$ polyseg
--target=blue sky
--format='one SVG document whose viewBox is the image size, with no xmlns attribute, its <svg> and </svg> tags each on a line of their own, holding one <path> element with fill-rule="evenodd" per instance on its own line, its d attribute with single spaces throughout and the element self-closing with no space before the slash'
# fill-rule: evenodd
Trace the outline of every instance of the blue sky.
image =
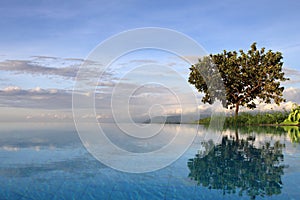
<svg viewBox="0 0 300 200">
<path fill-rule="evenodd" d="M 0 24 L 2 28 L 0 33 L 1 55 L 17 58 L 36 55 L 44 55 L 60 57 L 69 57 L 84 58 L 101 41 L 115 34 L 128 29 L 151 26 L 170 28 L 186 34 L 204 46 L 208 52 L 216 53 L 226 49 L 233 49 L 248 48 L 253 41 L 257 41 L 258 45 L 286 52 L 288 65 L 297 65 L 295 53 L 299 48 L 300 42 L 299 10 L 300 2 L 291 0 L 285 1 L 237 1 L 233 0 L 225 1 L 210 0 L 206 1 L 124 1 L 64 1 L 16 1 L 0 1 Z"/>
<path fill-rule="evenodd" d="M 56 88 L 58 94 L 71 90 L 74 77 L 72 70 L 76 71 L 78 65 L 99 43 L 115 34 L 130 29 L 144 27 L 160 27 L 172 29 L 181 32 L 194 39 L 205 48 L 208 53 L 218 53 L 225 49 L 232 50 L 247 49 L 255 40 L 260 47 L 283 52 L 285 66 L 287 75 L 293 79 L 287 86 L 292 93 L 287 94 L 291 100 L 297 101 L 298 97 L 300 73 L 299 57 L 300 49 L 300 1 L 287 0 L 283 1 L 260 0 L 246 1 L 229 0 L 225 1 L 209 0 L 199 1 L 140 1 L 136 0 L 100 1 L 25 1 L 5 0 L 0 2 L 0 83 L 1 95 L 8 98 L 0 102 L 1 107 L 7 109 L 17 107 L 11 103 L 13 97 L 18 95 L 18 102 L 29 102 L 25 97 L 35 92 L 48 98 Z M 32 112 L 33 106 L 18 106 L 28 108 Z M 39 105 L 37 109 L 45 109 L 45 105 Z M 7 90 L 15 94 L 6 95 Z M 69 112 L 70 107 L 63 108 Z M 63 109 L 58 105 L 59 112 Z M 34 106 L 34 101 L 29 104 Z M 53 104 L 59 104 L 53 100 Z"/>
</svg>

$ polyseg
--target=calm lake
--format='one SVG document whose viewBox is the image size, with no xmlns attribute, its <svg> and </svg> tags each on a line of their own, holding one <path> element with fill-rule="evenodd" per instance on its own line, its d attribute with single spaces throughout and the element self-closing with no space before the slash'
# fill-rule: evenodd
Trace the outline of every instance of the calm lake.
<svg viewBox="0 0 300 200">
<path fill-rule="evenodd" d="M 299 130 L 295 128 L 287 128 L 263 127 L 241 128 L 237 131 L 228 129 L 223 131 L 209 130 L 201 126 L 191 125 L 166 125 L 166 134 L 159 141 L 164 145 L 164 140 L 168 140 L 176 130 L 180 134 L 188 134 L 197 131 L 197 135 L 192 144 L 182 156 L 170 165 L 157 171 L 137 174 L 121 172 L 108 167 L 97 160 L 85 149 L 79 137 L 73 124 L 44 124 L 8 123 L 0 125 L 0 199 L 186 199 L 300 199 L 300 153 Z M 106 125 L 111 132 L 109 138 L 121 147 L 132 151 L 151 150 L 159 147 L 151 141 L 146 148 L 144 143 L 132 141 L 127 141 L 126 137 L 118 137 L 119 130 L 114 125 Z M 144 162 L 151 164 L 151 159 Z"/>
</svg>

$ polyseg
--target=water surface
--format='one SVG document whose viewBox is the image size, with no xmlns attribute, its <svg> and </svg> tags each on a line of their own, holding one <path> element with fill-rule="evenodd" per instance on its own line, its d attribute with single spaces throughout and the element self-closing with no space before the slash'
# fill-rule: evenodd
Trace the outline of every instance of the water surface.
<svg viewBox="0 0 300 200">
<path fill-rule="evenodd" d="M 110 168 L 96 160 L 83 146 L 77 134 L 73 124 L 1 124 L 0 139 L 0 199 L 222 199 L 300 199 L 300 147 L 297 138 L 297 130 L 292 129 L 260 128 L 242 128 L 237 132 L 233 130 L 215 131 L 199 127 L 197 136 L 190 147 L 178 160 L 167 167 L 153 172 L 139 174 L 125 173 Z M 112 125 L 110 139 L 122 147 L 132 151 L 151 150 L 158 148 L 158 144 L 151 144 L 147 146 L 144 142 L 128 140 L 117 136 L 118 131 Z M 189 134 L 198 129 L 196 125 L 167 125 L 165 136 L 160 140 L 162 145 L 173 136 L 175 130 L 182 134 Z M 151 164 L 151 160 L 145 160 L 146 164 Z"/>
</svg>

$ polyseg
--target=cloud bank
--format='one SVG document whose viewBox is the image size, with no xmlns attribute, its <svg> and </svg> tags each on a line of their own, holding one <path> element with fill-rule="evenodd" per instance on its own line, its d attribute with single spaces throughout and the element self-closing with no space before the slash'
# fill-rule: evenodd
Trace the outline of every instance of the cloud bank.
<svg viewBox="0 0 300 200">
<path fill-rule="evenodd" d="M 135 71 L 136 74 L 123 78 L 120 85 L 120 77 L 116 76 L 116 72 L 111 72 L 105 73 L 101 80 L 97 82 L 89 82 L 89 73 L 95 73 L 91 67 L 91 71 L 84 77 L 89 84 L 95 88 L 95 103 L 96 115 L 85 115 L 81 118 L 88 119 L 95 118 L 99 120 L 112 120 L 113 116 L 112 109 L 118 111 L 128 103 L 128 109 L 131 115 L 134 119 L 142 121 L 154 116 L 167 115 L 180 115 L 184 108 L 186 114 L 195 113 L 197 108 L 203 116 L 211 113 L 213 106 L 201 103 L 202 94 L 198 93 L 194 89 L 194 94 L 199 106 L 195 106 L 186 91 L 181 89 L 180 83 L 175 76 L 167 72 L 154 70 L 150 71 L 146 70 Z M 65 89 L 46 86 L 41 82 L 39 87 L 26 88 L 21 85 L 8 85 L 0 89 L 0 109 L 9 108 L 15 108 L 15 113 L 20 109 L 26 109 L 26 114 L 21 115 L 25 121 L 62 120 L 68 121 L 72 120 L 72 88 Z M 47 78 L 51 77 L 71 80 L 71 83 L 75 83 L 75 79 L 78 70 L 83 61 L 82 59 L 70 58 L 61 58 L 46 56 L 35 56 L 28 60 L 7 60 L 0 62 L 0 71 L 11 73 L 11 76 L 21 74 L 33 76 L 43 76 Z M 274 104 L 259 104 L 256 111 L 284 110 L 283 109 L 289 110 L 294 102 L 300 104 L 300 88 L 294 87 L 286 87 L 284 93 L 287 103 L 282 103 L 279 107 Z M 126 66 L 129 68 L 142 65 L 146 65 L 150 67 L 159 63 L 154 59 L 139 58 L 115 63 L 119 66 Z M 300 72 L 290 68 L 285 68 L 286 75 L 289 77 L 293 76 L 291 83 L 298 83 L 300 79 Z M 94 94 L 90 91 L 73 91 L 77 94 L 79 94 L 82 101 Z M 168 80 L 169 86 L 166 88 L 161 85 L 151 83 L 151 76 L 156 78 L 158 84 L 161 80 Z M 112 95 L 117 86 L 119 90 L 116 96 L 115 104 L 116 106 L 112 108 Z M 7 83 L 10 77 L 1 77 L 0 82 Z M 128 94 L 128 88 L 137 88 L 133 93 Z M 5 111 L 0 118 L 4 119 L 7 111 Z M 241 111 L 248 111 L 250 110 L 241 107 Z M 178 103 L 178 98 L 184 101 Z M 58 111 L 50 113 L 47 111 Z M 225 112 L 232 112 L 229 109 Z M 123 115 L 121 112 L 117 115 Z M 169 64 L 164 63 L 167 67 Z M 127 102 L 128 95 L 130 97 Z"/>
</svg>

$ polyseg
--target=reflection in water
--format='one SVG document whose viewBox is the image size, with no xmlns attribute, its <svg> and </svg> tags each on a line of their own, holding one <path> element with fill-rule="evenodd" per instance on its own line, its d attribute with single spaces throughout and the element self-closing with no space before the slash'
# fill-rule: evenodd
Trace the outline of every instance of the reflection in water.
<svg viewBox="0 0 300 200">
<path fill-rule="evenodd" d="M 265 135 L 266 134 L 270 134 L 279 136 L 283 135 L 287 135 L 289 140 L 293 143 L 300 143 L 300 130 L 298 126 L 241 126 L 238 128 L 238 132 L 241 134 L 249 134 L 253 133 Z M 224 131 L 228 131 L 227 130 L 231 131 L 236 128 L 234 127 L 226 127 L 222 130 Z"/>
<path fill-rule="evenodd" d="M 254 138 L 250 138 L 252 141 L 243 139 L 239 140 L 232 139 L 227 136 L 224 136 L 221 143 L 213 147 L 211 151 L 204 157 L 198 154 L 193 159 L 189 159 L 188 165 L 190 172 L 189 177 L 198 182 L 198 185 L 201 185 L 210 189 L 222 190 L 224 195 L 239 192 L 240 197 L 244 194 L 248 195 L 251 199 L 255 199 L 256 196 L 269 196 L 281 193 L 282 184 L 281 177 L 284 173 L 283 170 L 285 166 L 282 163 L 284 158 L 282 152 L 284 145 L 277 141 L 272 146 L 269 142 L 265 142 L 260 148 L 256 148 L 253 143 Z"/>
<path fill-rule="evenodd" d="M 9 124 L 0 124 L 0 199 L 129 199 L 202 199 L 211 200 L 224 198 L 222 191 L 226 193 L 241 192 L 247 198 L 247 191 L 252 198 L 264 195 L 267 200 L 269 194 L 272 199 L 299 199 L 300 171 L 300 144 L 290 142 L 283 129 L 281 133 L 279 128 L 266 128 L 266 133 L 253 131 L 249 128 L 243 132 L 239 130 L 239 142 L 232 140 L 229 136 L 235 134 L 230 129 L 221 132 L 209 130 L 192 125 L 165 125 L 166 135 L 159 139 L 169 139 L 177 132 L 184 135 L 194 133 L 198 128 L 198 134 L 193 143 L 183 156 L 171 165 L 158 171 L 138 174 L 123 173 L 107 167 L 95 159 L 86 151 L 77 134 L 73 124 Z M 116 126 L 106 127 L 111 130 L 110 135 L 114 142 L 136 152 L 142 149 L 150 149 L 142 143 L 128 142 L 122 137 L 115 137 L 121 132 Z M 203 151 L 203 156 L 198 152 L 196 158 L 192 159 L 187 167 L 187 160 L 192 157 L 201 147 Z M 240 199 L 237 194 L 226 195 L 227 199 L 235 200 Z M 154 147 L 164 144 L 165 140 L 159 141 L 151 146 Z M 282 163 L 283 157 L 284 153 L 284 164 L 291 166 L 283 171 Z M 196 182 L 186 177 L 189 173 Z M 165 155 L 160 155 L 159 159 L 165 159 Z M 196 186 L 197 182 L 204 187 Z M 144 161 L 151 164 L 152 160 Z M 225 134 L 229 137 L 222 139 Z M 278 131 L 276 133 L 270 132 L 274 130 Z M 40 151 L 35 151 L 38 146 Z M 209 187 L 216 190 L 208 190 Z"/>
<path fill-rule="evenodd" d="M 79 170 L 83 175 L 88 176 L 92 176 L 94 172 L 93 169 L 101 169 L 106 167 L 106 166 L 89 157 L 85 155 L 80 156 L 82 157 L 77 157 L 66 160 L 35 164 L 36 163 L 18 165 L 14 166 L 0 166 L 0 176 L 8 178 L 28 178 L 36 176 L 43 176 L 48 173 L 50 174 L 59 171 L 65 173 L 76 174 Z"/>
<path fill-rule="evenodd" d="M 287 133 L 292 143 L 300 143 L 300 132 L 299 127 L 295 126 L 285 126 L 283 127 L 284 129 Z"/>
<path fill-rule="evenodd" d="M 246 134 L 256 132 L 254 133 L 261 134 L 267 134 L 280 135 L 285 134 L 283 127 L 279 126 L 240 126 L 238 129 L 239 134 Z M 228 127 L 228 129 L 233 130 L 235 130 L 235 127 Z"/>
</svg>

